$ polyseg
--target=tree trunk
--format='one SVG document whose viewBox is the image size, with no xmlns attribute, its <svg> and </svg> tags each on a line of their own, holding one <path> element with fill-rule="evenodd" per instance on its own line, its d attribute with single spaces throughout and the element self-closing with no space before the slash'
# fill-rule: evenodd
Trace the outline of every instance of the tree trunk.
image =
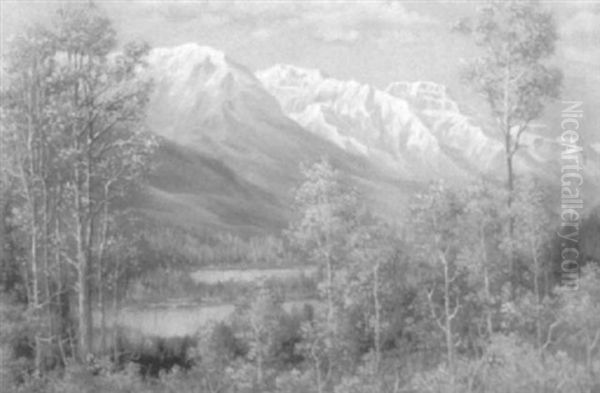
<svg viewBox="0 0 600 393">
<path fill-rule="evenodd" d="M 517 283 L 516 270 L 516 257 L 514 251 L 512 242 L 514 241 L 514 218 L 511 211 L 514 194 L 514 184 L 513 161 L 513 156 L 510 147 L 512 140 L 509 127 L 506 131 L 506 138 L 505 142 L 506 146 L 507 185 L 507 190 L 508 194 L 507 199 L 507 205 L 509 212 L 508 226 L 509 246 L 508 252 L 509 254 L 509 281 L 511 285 L 511 299 L 515 301 L 516 295 L 516 287 Z"/>
<path fill-rule="evenodd" d="M 328 382 L 332 374 L 334 357 L 333 349 L 334 335 L 334 323 L 333 290 L 333 270 L 331 257 L 329 251 L 327 254 L 327 305 L 328 309 L 327 316 L 327 333 L 328 339 L 327 348 L 328 356 L 326 380 Z"/>
<path fill-rule="evenodd" d="M 89 323 L 90 318 L 89 316 L 90 312 L 89 305 L 88 265 L 87 260 L 82 253 L 78 252 L 79 256 L 78 281 L 78 305 L 79 341 L 80 359 L 84 362 L 92 351 L 91 344 L 91 327 Z"/>
<path fill-rule="evenodd" d="M 258 344 L 257 349 L 257 379 L 259 386 L 262 386 L 263 382 L 263 359 L 262 348 L 261 344 Z"/>
<path fill-rule="evenodd" d="M 374 281 L 373 286 L 374 308 L 375 314 L 374 339 L 375 357 L 375 369 L 378 373 L 381 360 L 381 318 L 380 313 L 381 309 L 379 295 L 379 262 L 377 262 L 374 267 L 373 278 Z"/>
<path fill-rule="evenodd" d="M 42 255 L 44 271 L 44 306 L 46 309 L 45 317 L 47 318 L 47 324 L 48 344 L 52 351 L 54 351 L 52 344 L 55 340 L 60 340 L 60 334 L 57 334 L 54 315 L 55 306 L 55 293 L 53 293 L 53 288 L 52 277 L 50 267 L 50 248 L 55 245 L 51 240 L 51 207 L 51 197 L 46 173 L 42 182 L 42 191 L 43 203 L 42 222 L 43 234 L 42 238 L 43 248 L 43 255 Z"/>
<path fill-rule="evenodd" d="M 507 189 L 508 193 L 507 206 L 511 208 L 513 200 L 514 184 L 513 160 L 512 153 L 507 145 L 506 156 L 507 180 Z M 505 143 L 509 144 L 512 143 L 512 139 L 508 136 L 507 137 Z M 508 130 L 507 133 L 511 133 Z M 511 134 L 506 134 L 509 135 Z"/>
<path fill-rule="evenodd" d="M 261 334 L 260 322 L 254 320 L 254 316 L 250 315 L 250 323 L 252 331 L 254 335 L 253 342 L 254 340 L 254 354 L 256 361 L 256 376 L 258 385 L 262 387 L 263 379 L 263 346 Z"/>
<path fill-rule="evenodd" d="M 452 313 L 450 310 L 450 279 L 448 262 L 444 256 L 443 260 L 444 272 L 444 300 L 445 322 L 445 331 L 447 350 L 448 366 L 452 373 L 454 370 L 454 346 L 452 334 Z"/>
<path fill-rule="evenodd" d="M 322 387 L 321 366 L 319 357 L 315 350 L 314 344 L 312 347 L 311 345 L 311 353 L 313 357 L 313 359 L 315 363 L 315 372 L 317 388 L 317 393 L 322 393 L 323 390 Z"/>
<path fill-rule="evenodd" d="M 540 290 L 539 258 L 538 258 L 535 245 L 531 243 L 531 249 L 534 265 L 534 276 L 533 278 L 534 290 L 536 301 L 536 316 L 535 314 L 536 322 L 536 344 L 540 352 L 540 356 L 542 356 L 543 347 L 542 338 L 542 333 L 541 308 L 542 302 Z"/>
<path fill-rule="evenodd" d="M 493 334 L 492 308 L 492 300 L 490 290 L 489 278 L 488 273 L 488 268 L 484 266 L 484 281 L 486 301 L 486 325 L 488 336 L 490 338 Z"/>
<path fill-rule="evenodd" d="M 37 178 L 37 163 L 38 157 L 37 153 L 35 136 L 36 132 L 36 123 L 34 119 L 36 110 L 35 105 L 33 79 L 36 71 L 35 67 L 29 70 L 29 88 L 27 92 L 27 124 L 25 162 L 21 164 L 28 169 L 21 167 L 22 180 L 25 187 L 26 197 L 31 221 L 30 224 L 30 250 L 31 286 L 31 293 L 29 299 L 29 307 L 33 312 L 34 318 L 38 319 L 40 311 L 40 302 L 39 298 L 40 292 L 39 284 L 38 237 L 38 208 L 36 191 L 35 187 Z M 34 335 L 35 347 L 35 358 L 34 360 L 35 372 L 38 376 L 41 372 L 42 353 L 40 332 L 37 329 Z"/>
<path fill-rule="evenodd" d="M 485 300 L 486 304 L 485 308 L 486 318 L 486 325 L 488 336 L 490 338 L 493 334 L 492 309 L 492 299 L 490 286 L 489 271 L 487 253 L 487 248 L 485 238 L 485 229 L 480 225 L 480 244 L 482 255 L 483 264 L 484 286 Z"/>
<path fill-rule="evenodd" d="M 90 308 L 89 289 L 89 269 L 85 242 L 86 236 L 85 229 L 85 218 L 83 217 L 82 198 L 79 188 L 80 182 L 80 170 L 76 167 L 76 181 L 77 183 L 75 188 L 76 194 L 76 219 L 77 226 L 76 230 L 78 289 L 78 313 L 79 347 L 80 361 L 87 361 L 88 355 L 92 353 L 91 342 Z"/>
<path fill-rule="evenodd" d="M 118 336 L 119 304 L 119 278 L 120 260 L 117 255 L 114 277 L 113 286 L 113 304 L 112 308 L 113 316 L 112 338 L 113 352 L 113 361 L 117 363 L 119 359 Z"/>
<path fill-rule="evenodd" d="M 507 189 L 508 193 L 507 200 L 507 205 L 509 212 L 512 206 L 514 189 L 513 153 L 513 140 L 510 121 L 510 99 L 509 95 L 511 72 L 511 60 L 509 54 L 505 66 L 503 94 L 503 113 L 501 125 L 504 133 L 505 156 L 507 173 Z M 509 281 L 511 284 L 511 298 L 515 301 L 516 295 L 516 260 L 512 243 L 514 239 L 514 220 L 511 213 L 509 217 L 508 227 L 509 245 Z"/>
<path fill-rule="evenodd" d="M 101 265 L 98 271 L 99 272 L 98 276 L 98 302 L 100 313 L 100 346 L 100 350 L 103 355 L 106 353 L 106 312 L 104 290 L 103 275 L 101 272 Z"/>
<path fill-rule="evenodd" d="M 82 216 L 85 227 L 85 244 L 84 253 L 86 276 L 85 274 L 86 288 L 85 301 L 87 302 L 84 316 L 86 319 L 87 353 L 93 353 L 93 315 L 92 290 L 90 278 L 93 273 L 93 269 L 92 264 L 94 260 L 95 218 L 93 213 L 92 194 L 92 183 L 93 163 L 91 146 L 92 140 L 93 124 L 91 120 L 91 111 L 88 110 L 87 138 L 85 146 L 85 167 L 86 171 L 83 191 L 85 199 L 84 209 L 78 213 L 83 215 Z M 92 91 L 88 93 L 93 97 Z M 92 100 L 88 105 L 93 105 Z"/>
<path fill-rule="evenodd" d="M 105 286 L 104 279 L 104 258 L 108 228 L 108 204 L 106 192 L 105 193 L 103 221 L 103 225 L 101 234 L 101 238 L 98 255 L 98 265 L 97 269 L 98 275 L 98 305 L 100 310 L 101 348 L 102 355 L 106 352 L 106 312 L 104 290 Z"/>
<path fill-rule="evenodd" d="M 586 369 L 591 381 L 595 380 L 595 375 L 593 358 L 593 354 L 597 347 L 600 342 L 600 329 L 595 332 L 594 338 L 592 338 L 589 331 L 585 333 L 586 341 Z"/>
<path fill-rule="evenodd" d="M 333 320 L 334 316 L 333 303 L 333 271 L 332 266 L 331 259 L 328 254 L 327 259 L 327 267 L 326 265 L 327 273 L 327 319 L 328 329 L 333 330 Z"/>
<path fill-rule="evenodd" d="M 36 320 L 39 316 L 40 311 L 39 290 L 39 281 L 37 243 L 37 230 L 35 220 L 35 213 L 32 219 L 32 228 L 30 256 L 31 259 L 32 299 L 30 299 L 30 309 L 33 310 L 33 315 Z M 34 335 L 35 349 L 35 357 L 34 362 L 35 372 L 38 376 L 41 374 L 42 360 L 42 354 L 41 333 L 37 328 Z"/>
</svg>

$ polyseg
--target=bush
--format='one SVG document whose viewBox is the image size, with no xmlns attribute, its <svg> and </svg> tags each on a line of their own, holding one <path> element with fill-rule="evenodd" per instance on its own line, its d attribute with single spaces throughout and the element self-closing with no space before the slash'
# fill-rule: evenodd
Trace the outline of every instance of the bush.
<svg viewBox="0 0 600 393">
<path fill-rule="evenodd" d="M 555 354 L 547 352 L 541 356 L 539 351 L 529 343 L 512 335 L 507 336 L 499 335 L 493 337 L 482 358 L 466 359 L 457 362 L 456 369 L 452 372 L 443 364 L 437 368 L 426 372 L 416 373 L 410 386 L 420 393 L 452 393 L 459 392 L 488 393 L 504 393 L 508 392 L 531 393 L 557 393 L 592 392 L 592 380 L 586 376 L 584 367 L 573 360 L 564 351 Z"/>
</svg>

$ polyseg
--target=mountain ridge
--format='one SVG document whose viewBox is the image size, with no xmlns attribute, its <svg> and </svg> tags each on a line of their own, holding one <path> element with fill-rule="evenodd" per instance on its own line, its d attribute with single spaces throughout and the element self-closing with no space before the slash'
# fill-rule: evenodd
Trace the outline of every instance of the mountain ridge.
<svg viewBox="0 0 600 393">
<path fill-rule="evenodd" d="M 394 203 L 404 194 L 396 186 L 399 182 L 384 168 L 373 164 L 363 157 L 358 157 L 309 132 L 282 112 L 280 104 L 264 88 L 262 84 L 248 69 L 231 61 L 221 52 L 193 44 L 175 48 L 161 48 L 150 52 L 148 73 L 156 84 L 149 103 L 147 125 L 162 141 L 157 160 L 157 166 L 143 199 L 143 211 L 162 222 L 177 226 L 181 220 L 189 227 L 199 229 L 206 227 L 230 231 L 240 230 L 245 233 L 269 232 L 283 230 L 290 218 L 293 201 L 293 190 L 301 180 L 300 165 L 314 162 L 324 157 L 330 159 L 365 196 L 384 211 L 392 211 Z"/>
<path fill-rule="evenodd" d="M 446 87 L 432 82 L 394 82 L 381 89 L 356 81 L 344 81 L 333 78 L 320 71 L 287 65 L 278 65 L 255 73 L 232 60 L 223 52 L 194 43 L 178 47 L 153 49 L 148 58 L 148 74 L 156 83 L 148 108 L 147 125 L 162 141 L 157 160 L 157 168 L 143 197 L 141 210 L 161 222 L 201 230 L 220 230 L 252 234 L 278 232 L 286 226 L 292 214 L 293 190 L 301 180 L 300 166 L 327 157 L 365 197 L 368 204 L 377 212 L 393 220 L 401 216 L 409 195 L 420 189 L 430 180 L 442 178 L 460 184 L 483 175 L 501 182 L 505 171 L 502 145 L 498 138 L 487 134 L 475 120 L 463 114 Z M 557 169 L 551 166 L 560 146 L 551 139 L 533 133 L 524 138 L 524 148 L 517 161 L 519 168 L 536 169 L 547 175 Z"/>
<path fill-rule="evenodd" d="M 473 162 L 473 168 L 490 170 L 499 164 L 502 148 L 498 142 L 486 136 L 480 128 L 471 124 L 469 119 L 458 111 L 458 104 L 450 99 L 445 92 L 445 87 L 429 82 L 394 82 L 384 90 L 352 80 L 346 81 L 325 77 L 321 72 L 288 65 L 277 65 L 268 69 L 256 72 L 258 77 L 269 91 L 278 99 L 285 113 L 312 132 L 330 140 L 343 148 L 356 153 L 386 161 L 406 176 L 412 172 L 422 170 L 421 175 L 438 176 L 463 176 L 466 169 L 456 165 L 456 157 L 448 157 L 446 150 L 451 149 L 454 156 L 461 155 Z M 426 102 L 439 102 L 439 108 L 423 107 Z M 437 96 L 426 100 L 426 94 L 432 92 L 432 86 Z M 423 92 L 423 86 L 431 88 Z M 419 155 L 427 155 L 424 161 Z M 417 160 L 418 166 L 410 165 Z"/>
</svg>

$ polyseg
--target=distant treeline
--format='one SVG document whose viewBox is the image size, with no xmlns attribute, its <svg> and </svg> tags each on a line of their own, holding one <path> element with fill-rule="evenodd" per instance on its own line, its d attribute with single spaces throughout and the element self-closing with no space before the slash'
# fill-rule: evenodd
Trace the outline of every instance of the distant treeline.
<svg viewBox="0 0 600 393">
<path fill-rule="evenodd" d="M 177 266 L 190 269 L 212 266 L 216 267 L 237 265 L 252 266 L 284 266 L 292 263 L 290 253 L 286 250 L 283 239 L 272 235 L 258 236 L 246 238 L 230 233 L 218 232 L 205 235 L 199 235 L 189 230 L 161 225 L 147 225 L 141 237 L 141 257 L 146 265 L 153 266 Z"/>
</svg>

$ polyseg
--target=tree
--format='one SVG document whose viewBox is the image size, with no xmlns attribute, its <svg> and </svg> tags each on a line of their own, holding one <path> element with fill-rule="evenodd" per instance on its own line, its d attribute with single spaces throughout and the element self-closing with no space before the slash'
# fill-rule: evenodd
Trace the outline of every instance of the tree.
<svg viewBox="0 0 600 393">
<path fill-rule="evenodd" d="M 583 269 L 578 289 L 574 290 L 566 287 L 558 290 L 563 304 L 559 312 L 562 320 L 564 320 L 569 329 L 573 333 L 569 336 L 574 342 L 575 346 L 585 354 L 585 367 L 590 380 L 597 380 L 596 371 L 594 368 L 594 360 L 600 359 L 600 269 L 597 265 L 591 264 Z"/>
<path fill-rule="evenodd" d="M 502 191 L 496 187 L 484 181 L 479 181 L 467 187 L 464 213 L 460 218 L 460 227 L 467 246 L 461 248 L 457 261 L 467 274 L 469 291 L 472 295 L 475 310 L 472 310 L 475 315 L 483 317 L 486 332 L 488 337 L 492 336 L 495 330 L 494 315 L 497 310 L 495 306 L 499 305 L 500 291 L 505 275 L 501 265 L 496 262 L 503 256 L 499 250 L 503 240 L 503 226 L 506 214 L 503 208 Z"/>
<path fill-rule="evenodd" d="M 299 346 L 301 352 L 312 366 L 315 380 L 316 389 L 317 393 L 322 393 L 327 382 L 323 373 L 323 367 L 330 359 L 326 358 L 332 354 L 328 352 L 329 346 L 328 341 L 330 338 L 327 323 L 322 313 L 317 313 L 311 321 L 304 322 L 301 326 L 301 330 L 302 340 Z"/>
<path fill-rule="evenodd" d="M 193 376 L 201 382 L 204 390 L 210 393 L 216 393 L 224 390 L 231 381 L 228 380 L 226 370 L 236 358 L 242 354 L 242 348 L 231 327 L 223 322 L 210 325 L 202 329 L 199 333 L 198 344 L 195 350 L 195 367 L 198 371 L 197 375 Z"/>
<path fill-rule="evenodd" d="M 427 296 L 432 316 L 445 337 L 446 351 L 448 366 L 450 370 L 454 370 L 455 360 L 455 334 L 454 323 L 460 309 L 460 296 L 456 292 L 456 281 L 460 273 L 457 263 L 457 256 L 463 244 L 461 234 L 460 217 L 464 209 L 464 203 L 460 195 L 440 182 L 431 184 L 427 192 L 416 195 L 416 202 L 411 208 L 411 216 L 415 226 L 413 239 L 418 257 L 429 271 L 429 276 L 426 280 L 428 288 Z M 435 294 L 441 292 L 442 305 L 438 308 Z"/>
<path fill-rule="evenodd" d="M 5 206 L 10 205 L 12 212 L 2 212 L 11 215 L 14 227 L 19 229 L 18 238 L 25 250 L 22 272 L 28 307 L 38 327 L 46 323 L 45 332 L 38 330 L 34 332 L 36 373 L 41 373 L 44 343 L 54 341 L 50 292 L 52 291 L 50 264 L 51 252 L 56 254 L 56 250 L 51 250 L 52 242 L 50 230 L 57 223 L 56 208 L 60 200 L 60 189 L 55 185 L 56 175 L 49 170 L 57 163 L 52 148 L 59 137 L 52 125 L 56 117 L 52 110 L 52 74 L 55 70 L 53 56 L 56 48 L 51 35 L 41 27 L 31 27 L 13 39 L 6 55 L 6 67 L 7 73 L 2 94 L 2 158 L 3 184 L 13 185 L 10 197 Z"/>
<path fill-rule="evenodd" d="M 530 343 L 520 338 L 516 335 L 500 335 L 496 334 L 491 339 L 490 343 L 485 349 L 483 356 L 465 360 L 458 363 L 453 385 L 447 383 L 449 370 L 443 367 L 430 371 L 418 373 L 413 377 L 412 385 L 416 391 L 427 393 L 449 393 L 453 392 L 484 393 L 494 393 L 517 392 L 522 393 L 553 392 L 557 393 L 584 392 L 592 391 L 592 382 L 586 379 L 581 366 L 563 352 L 551 353 L 543 360 L 538 356 L 537 349 Z"/>
<path fill-rule="evenodd" d="M 283 299 L 275 290 L 264 284 L 262 287 L 258 289 L 256 295 L 245 310 L 243 323 L 249 333 L 250 345 L 249 357 L 255 362 L 256 372 L 256 379 L 258 386 L 263 386 L 265 374 L 265 367 L 268 361 L 272 359 L 280 341 L 281 328 L 285 313 L 283 309 Z"/>
<path fill-rule="evenodd" d="M 321 160 L 310 167 L 301 169 L 305 180 L 296 191 L 295 198 L 295 206 L 298 218 L 291 225 L 287 235 L 291 243 L 297 247 L 314 262 L 321 266 L 325 273 L 325 279 L 320 287 L 326 302 L 326 315 L 327 337 L 325 343 L 328 349 L 328 369 L 325 379 L 329 379 L 332 370 L 333 362 L 334 343 L 336 339 L 336 306 L 335 273 L 348 259 L 348 246 L 361 218 L 362 209 L 355 191 L 343 183 L 340 173 L 336 170 L 325 160 Z"/>
<path fill-rule="evenodd" d="M 343 306 L 348 309 L 358 308 L 367 321 L 365 325 L 373 333 L 373 347 L 374 351 L 373 366 L 376 373 L 379 369 L 382 356 L 383 333 L 387 326 L 385 313 L 390 302 L 397 301 L 393 292 L 394 284 L 391 280 L 398 279 L 392 273 L 391 265 L 397 256 L 396 246 L 399 240 L 395 238 L 393 229 L 374 217 L 362 220 L 362 224 L 355 233 L 351 245 L 351 251 L 343 282 L 339 283 L 343 293 Z"/>
<path fill-rule="evenodd" d="M 59 49 L 67 56 L 60 68 L 63 104 L 68 112 L 68 122 L 64 130 L 70 137 L 66 149 L 70 154 L 72 161 L 68 191 L 74 208 L 72 213 L 75 226 L 76 255 L 73 260 L 78 276 L 79 344 L 82 357 L 91 352 L 91 333 L 92 325 L 90 277 L 106 236 L 106 224 L 109 205 L 123 187 L 132 183 L 143 167 L 142 163 L 151 150 L 151 140 L 141 130 L 139 126 L 148 97 L 150 85 L 139 78 L 139 68 L 144 66 L 143 59 L 149 48 L 143 44 L 127 44 L 122 53 L 111 59 L 108 54 L 116 48 L 115 33 L 108 20 L 93 5 L 63 9 L 59 13 L 59 24 L 57 38 Z"/>
<path fill-rule="evenodd" d="M 54 29 L 35 27 L 18 36 L 8 54 L 7 82 L 2 101 L 3 139 L 10 145 L 7 174 L 19 184 L 16 198 L 29 250 L 26 257 L 28 264 L 25 279 L 31 310 L 47 310 L 50 333 L 53 322 L 51 304 L 59 299 L 59 310 L 69 304 L 62 295 L 74 288 L 78 298 L 78 347 L 81 360 L 92 351 L 92 275 L 103 271 L 101 264 L 104 259 L 114 201 L 122 197 L 136 184 L 154 147 L 154 140 L 140 127 L 151 84 L 140 76 L 148 46 L 144 44 L 128 44 L 118 53 L 115 33 L 109 20 L 92 4 L 65 7 L 59 11 Z M 74 284 L 71 279 L 74 274 L 77 278 Z M 52 341 L 52 335 L 43 339 Z"/>
<path fill-rule="evenodd" d="M 542 314 L 544 297 L 548 295 L 549 281 L 547 272 L 549 268 L 547 263 L 548 257 L 548 247 L 551 238 L 549 228 L 551 228 L 552 218 L 547 208 L 546 196 L 540 183 L 531 178 L 517 184 L 515 199 L 511 214 L 514 214 L 515 230 L 515 238 L 512 239 L 514 246 L 510 246 L 525 260 L 530 261 L 529 268 L 531 283 L 530 287 L 533 293 L 535 308 L 534 318 L 535 326 L 536 347 L 541 350 L 543 346 L 543 331 Z"/>
<path fill-rule="evenodd" d="M 503 141 L 507 175 L 507 203 L 510 208 L 513 200 L 514 180 L 514 157 L 521 146 L 520 142 L 522 134 L 528 131 L 533 121 L 541 116 L 546 104 L 559 96 L 562 74 L 558 69 L 545 65 L 545 61 L 553 54 L 557 38 L 556 25 L 551 13 L 542 9 L 538 1 L 511 0 L 509 1 L 492 1 L 480 9 L 473 27 L 475 43 L 483 49 L 484 53 L 470 62 L 464 71 L 463 79 L 487 100 L 496 123 L 498 132 Z M 510 260 L 511 278 L 514 292 L 515 276 L 515 258 L 511 255 Z M 509 223 L 509 235 L 513 237 L 514 224 L 511 219 Z"/>
</svg>

